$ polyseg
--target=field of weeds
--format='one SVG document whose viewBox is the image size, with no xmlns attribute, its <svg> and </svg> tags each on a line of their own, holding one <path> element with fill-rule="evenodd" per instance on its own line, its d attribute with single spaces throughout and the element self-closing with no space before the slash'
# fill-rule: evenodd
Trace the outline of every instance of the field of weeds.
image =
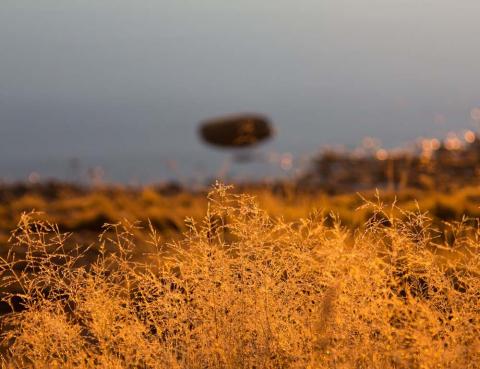
<svg viewBox="0 0 480 369">
<path fill-rule="evenodd" d="M 337 216 L 316 213 L 291 221 L 262 210 L 254 196 L 233 193 L 230 188 L 218 185 L 208 194 L 203 217 L 188 218 L 181 236 L 167 242 L 153 225 L 140 231 L 135 223 L 126 221 L 108 225 L 95 243 L 75 247 L 55 224 L 34 213 L 24 213 L 10 240 L 10 250 L 1 261 L 0 273 L 3 298 L 15 311 L 2 316 L 3 366 L 11 368 L 276 368 L 480 368 L 480 230 L 474 221 L 466 220 L 451 224 L 447 230 L 438 231 L 427 214 L 418 209 L 406 210 L 376 201 L 364 201 L 363 213 L 370 215 L 363 225 L 344 227 Z M 140 233 L 143 244 L 141 259 L 136 245 Z"/>
<path fill-rule="evenodd" d="M 127 220 L 131 222 L 141 222 L 145 227 L 149 220 L 164 239 L 178 238 L 186 229 L 184 221 L 187 216 L 198 221 L 202 219 L 207 209 L 207 190 L 194 192 L 176 186 L 134 188 L 110 186 L 90 188 L 61 183 L 32 184 L 0 185 L 0 256 L 7 245 L 11 230 L 15 228 L 22 213 L 34 210 L 43 213 L 42 218 L 58 225 L 63 232 L 72 232 L 69 242 L 89 243 L 95 242 L 103 224 Z M 269 185 L 247 185 L 233 190 L 237 193 L 247 193 L 255 197 L 262 208 L 273 217 L 291 221 L 307 217 L 314 209 L 322 209 L 326 215 L 331 212 L 337 214 L 345 226 L 351 229 L 361 228 L 372 215 L 372 209 L 366 208 L 359 209 L 364 202 L 362 197 L 373 201 L 376 196 L 375 190 L 363 191 L 360 195 L 355 193 L 331 194 L 321 190 L 309 192 L 288 183 L 281 183 L 275 186 Z M 471 186 L 456 188 L 450 191 L 421 190 L 410 188 L 395 192 L 383 190 L 380 194 L 382 199 L 388 203 L 396 202 L 399 208 L 414 211 L 418 206 L 429 213 L 436 226 L 444 228 L 443 221 L 460 221 L 463 215 L 473 218 L 480 217 L 480 187 Z M 135 232 L 140 238 L 145 232 Z"/>
</svg>

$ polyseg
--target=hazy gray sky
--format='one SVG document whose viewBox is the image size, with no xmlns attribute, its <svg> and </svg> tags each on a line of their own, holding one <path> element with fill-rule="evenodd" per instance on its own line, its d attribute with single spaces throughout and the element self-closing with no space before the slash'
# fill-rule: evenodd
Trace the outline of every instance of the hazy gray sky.
<svg viewBox="0 0 480 369">
<path fill-rule="evenodd" d="M 108 161 L 132 158 L 140 162 L 145 158 L 198 160 L 221 157 L 198 144 L 195 130 L 197 122 L 206 117 L 236 111 L 259 111 L 270 115 L 277 124 L 279 136 L 268 148 L 306 153 L 326 143 L 355 144 L 365 135 L 378 136 L 391 146 L 421 134 L 441 134 L 447 131 L 472 127 L 468 110 L 480 104 L 480 46 L 480 0 L 241 0 L 151 0 L 0 0 L 0 171 L 14 177 L 14 168 L 30 169 L 72 157 Z"/>
</svg>

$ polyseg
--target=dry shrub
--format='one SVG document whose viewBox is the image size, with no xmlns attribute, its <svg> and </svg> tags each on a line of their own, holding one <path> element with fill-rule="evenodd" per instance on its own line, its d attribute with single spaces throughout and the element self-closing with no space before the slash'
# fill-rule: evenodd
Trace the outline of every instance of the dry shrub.
<svg viewBox="0 0 480 369">
<path fill-rule="evenodd" d="M 210 193 L 208 211 L 202 224 L 187 220 L 188 230 L 181 241 L 165 245 L 151 226 L 150 231 L 152 253 L 139 260 L 135 254 L 134 223 L 108 225 L 98 241 L 98 255 L 92 263 L 89 248 L 65 248 L 66 237 L 52 224 L 39 220 L 32 214 L 24 214 L 12 238 L 12 247 L 25 253 L 18 261 L 12 252 L 1 264 L 2 289 L 16 292 L 4 296 L 5 300 L 22 299 L 22 309 L 2 317 L 5 367 L 72 368 L 397 368 L 478 368 L 480 360 L 480 324 L 479 229 L 465 223 L 454 225 L 455 241 L 447 246 L 441 244 L 426 215 L 419 212 L 409 213 L 377 203 L 367 203 L 374 215 L 365 227 L 352 233 L 343 228 L 334 216 L 325 218 L 317 214 L 294 223 L 273 219 L 258 207 L 252 197 L 232 194 L 227 187 L 219 185 Z"/>
</svg>

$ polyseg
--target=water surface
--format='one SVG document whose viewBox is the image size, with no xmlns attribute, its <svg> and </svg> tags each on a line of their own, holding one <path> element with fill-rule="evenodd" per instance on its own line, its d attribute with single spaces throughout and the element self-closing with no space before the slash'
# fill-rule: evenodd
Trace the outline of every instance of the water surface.
<svg viewBox="0 0 480 369">
<path fill-rule="evenodd" d="M 477 0 L 351 0 L 264 0 L 260 1 L 112 0 L 1 0 L 0 12 L 0 177 L 4 179 L 25 179 L 34 171 L 45 177 L 74 179 L 90 168 L 102 166 L 106 180 L 147 182 L 170 178 L 205 178 L 218 174 L 229 154 L 201 145 L 196 133 L 197 123 L 202 119 L 233 112 L 251 111 L 267 114 L 276 123 L 277 137 L 259 150 L 259 155 L 292 153 L 296 159 L 333 143 L 353 147 L 365 136 L 378 137 L 386 147 L 401 145 L 421 135 L 437 136 L 475 126 L 470 116 L 471 109 L 480 105 L 479 65 L 480 51 L 478 44 L 480 4 Z M 232 165 L 227 171 L 244 177 L 285 174 L 277 164 Z"/>
</svg>

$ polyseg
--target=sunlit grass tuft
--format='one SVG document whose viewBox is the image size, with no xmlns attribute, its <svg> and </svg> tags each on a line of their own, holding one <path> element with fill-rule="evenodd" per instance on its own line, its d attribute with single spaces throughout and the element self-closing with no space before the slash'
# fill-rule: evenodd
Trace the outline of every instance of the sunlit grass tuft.
<svg viewBox="0 0 480 369">
<path fill-rule="evenodd" d="M 409 212 L 377 202 L 366 202 L 366 211 L 373 215 L 364 227 L 348 231 L 333 214 L 325 218 L 317 213 L 293 223 L 269 216 L 251 196 L 232 193 L 229 188 L 219 185 L 208 195 L 208 211 L 201 222 L 189 218 L 183 238 L 167 245 L 151 225 L 149 232 L 150 253 L 138 259 L 134 234 L 139 232 L 137 224 L 125 222 L 107 226 L 98 243 L 89 247 L 66 247 L 67 239 L 55 225 L 41 220 L 34 214 L 24 214 L 11 240 L 13 250 L 23 250 L 19 260 L 12 251 L 0 265 L 2 289 L 18 292 L 4 298 L 21 310 L 2 317 L 5 365 L 10 367 L 63 368 L 447 368 L 478 368 L 480 360 L 480 266 L 479 229 L 467 221 L 451 225 L 450 236 L 441 237 L 432 227 L 428 215 L 418 211 Z"/>
</svg>

